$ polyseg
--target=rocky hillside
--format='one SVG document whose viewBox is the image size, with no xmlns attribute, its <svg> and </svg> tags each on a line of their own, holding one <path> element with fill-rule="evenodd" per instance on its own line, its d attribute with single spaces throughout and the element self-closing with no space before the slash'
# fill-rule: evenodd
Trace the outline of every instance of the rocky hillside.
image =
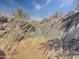
<svg viewBox="0 0 79 59">
<path fill-rule="evenodd" d="M 36 21 L 30 21 L 26 19 L 22 19 L 13 17 L 3 16 L 5 15 L 0 15 L 0 53 L 1 59 L 62 59 L 60 58 L 65 59 L 74 59 L 72 58 L 78 59 L 79 53 L 79 12 L 78 12 L 76 13 L 75 13 L 67 17 L 59 15 L 57 16 L 52 16 L 47 19 L 44 20 L 40 22 Z"/>
<path fill-rule="evenodd" d="M 62 26 L 60 27 L 64 29 L 63 34 L 63 35 L 59 37 L 61 37 L 60 41 L 59 38 L 58 38 L 54 40 L 50 40 L 45 43 L 43 43 L 43 47 L 45 47 L 45 45 L 48 46 L 47 50 L 51 51 L 54 56 L 55 53 L 52 52 L 52 50 L 56 50 L 57 53 L 56 54 L 56 55 L 57 59 L 78 59 L 79 57 L 78 58 L 79 54 L 79 12 L 78 12 L 74 14 L 69 16 L 61 21 Z M 55 57 L 51 56 L 50 55 L 49 59 L 53 59 Z M 57 30 L 58 30 L 58 29 L 57 28 Z"/>
<path fill-rule="evenodd" d="M 76 14 L 70 16 L 67 18 L 63 20 L 64 26 L 66 28 L 65 33 L 63 37 L 63 43 L 65 44 L 63 44 L 65 51 L 69 51 L 68 55 L 77 56 L 79 55 L 79 11 L 78 13 L 74 13 Z"/>
<path fill-rule="evenodd" d="M 58 15 L 58 17 L 51 16 L 51 17 L 42 21 L 41 21 L 40 25 L 36 27 L 36 31 L 38 31 L 37 34 L 38 35 L 43 36 L 48 38 L 48 40 L 55 39 L 59 38 L 60 39 L 64 32 L 64 28 L 60 28 L 62 27 L 62 20 L 65 18 L 60 15 Z"/>
<path fill-rule="evenodd" d="M 11 41 L 21 41 L 21 40 L 26 38 L 30 36 L 29 34 L 33 34 L 31 33 L 35 31 L 35 28 L 31 25 L 33 24 L 28 23 L 28 22 L 21 19 L 17 19 L 13 17 L 0 16 L 0 37 L 2 37 L 10 40 Z"/>
<path fill-rule="evenodd" d="M 43 43 L 41 48 L 39 49 L 44 49 L 42 48 L 47 49 L 45 51 L 47 52 L 44 52 L 45 55 L 49 55 L 51 53 L 47 51 L 50 51 L 51 51 L 52 53 L 52 57 L 51 55 L 48 59 L 53 59 L 54 57 L 58 59 L 78 59 L 79 57 L 78 58 L 79 54 L 79 12 L 78 12 L 76 13 L 75 13 L 65 18 L 64 16 L 64 18 L 60 17 L 56 19 L 57 18 L 52 18 L 52 17 L 47 20 L 43 22 L 44 26 L 44 28 L 43 26 L 41 30 L 43 30 L 43 34 L 45 38 L 46 37 L 51 40 L 46 41 L 48 42 Z M 56 50 L 54 51 L 53 52 L 52 51 L 52 50 Z M 55 53 L 54 52 L 56 52 L 56 56 Z M 52 26 L 50 25 L 53 24 Z M 45 23 L 47 24 L 44 24 Z"/>
</svg>

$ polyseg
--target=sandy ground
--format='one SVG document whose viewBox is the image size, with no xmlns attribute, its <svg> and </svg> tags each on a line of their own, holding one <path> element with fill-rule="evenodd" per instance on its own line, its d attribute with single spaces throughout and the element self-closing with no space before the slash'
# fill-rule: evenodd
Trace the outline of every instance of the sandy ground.
<svg viewBox="0 0 79 59">
<path fill-rule="evenodd" d="M 53 53 L 52 56 L 50 51 L 49 54 L 47 56 L 43 55 L 43 51 L 40 51 L 38 48 L 41 46 L 39 44 L 46 41 L 45 38 L 41 37 L 35 37 L 33 38 L 29 38 L 26 40 L 20 41 L 22 42 L 17 42 L 12 45 L 11 43 L 6 40 L 2 39 L 0 39 L 0 50 L 4 51 L 5 55 L 6 55 L 4 59 L 48 59 L 49 56 L 53 58 L 53 59 L 57 59 L 55 58 L 54 58 L 56 54 L 63 52 L 62 51 L 62 50 L 57 52 L 53 51 L 52 51 Z M 76 59 L 79 59 L 79 56 L 75 56 L 72 58 Z M 0 52 L 1 53 L 3 54 L 3 52 Z"/>
<path fill-rule="evenodd" d="M 7 59 L 46 59 L 46 57 L 42 54 L 38 48 L 39 44 L 45 40 L 41 40 L 44 38 L 39 38 L 35 37 L 36 38 L 30 38 L 26 41 L 27 42 L 23 41 L 18 44 L 17 44 L 13 47 L 11 48 L 13 49 L 17 49 L 14 51 L 12 50 L 9 52 L 21 52 L 17 54 L 15 53 L 15 54 L 11 56 L 12 55 L 8 55 L 4 58 Z M 40 39 L 40 42 L 39 40 Z"/>
</svg>

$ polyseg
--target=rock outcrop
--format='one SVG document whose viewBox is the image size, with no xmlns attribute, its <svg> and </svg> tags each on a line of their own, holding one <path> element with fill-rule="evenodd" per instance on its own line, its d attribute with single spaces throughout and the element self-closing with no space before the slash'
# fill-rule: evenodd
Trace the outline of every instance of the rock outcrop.
<svg viewBox="0 0 79 59">
<path fill-rule="evenodd" d="M 56 19 L 55 20 L 56 22 L 53 23 L 52 21 L 53 25 L 54 26 L 55 25 L 57 26 L 51 28 L 53 29 L 47 32 L 52 33 L 52 34 L 53 35 L 49 37 L 52 38 L 52 37 L 54 38 L 51 40 L 46 41 L 48 42 L 42 43 L 42 45 L 41 49 L 45 49 L 44 48 L 47 50 L 43 50 L 47 52 L 43 52 L 46 53 L 44 54 L 48 53 L 47 56 L 50 52 L 47 51 L 50 51 L 52 52 L 52 56 L 47 58 L 52 59 L 55 57 L 57 59 L 75 59 L 79 58 L 78 55 L 79 57 L 79 12 L 78 12 L 74 14 L 70 16 L 68 16 L 68 17 L 57 22 Z M 60 30 L 59 33 L 62 33 L 63 31 L 63 35 L 59 36 L 56 36 L 58 35 L 58 30 L 60 29 L 64 29 L 62 30 L 64 31 Z M 54 32 L 51 32 L 54 30 L 55 28 L 55 31 Z M 57 33 L 56 35 L 55 33 L 56 30 Z M 55 54 L 54 52 L 56 52 L 56 56 Z M 61 25 L 59 25 L 60 22 Z M 56 37 L 54 37 L 52 36 L 55 36 Z M 58 48 L 57 50 L 55 49 Z M 54 54 L 55 56 L 53 56 Z"/>
<path fill-rule="evenodd" d="M 63 46 L 65 50 L 65 51 L 69 51 L 69 53 L 67 54 L 75 56 L 73 55 L 79 55 L 79 13 L 75 13 L 74 15 L 70 16 L 63 21 L 64 25 L 64 26 L 66 29 L 63 39 L 63 44 L 64 42 Z"/>
<path fill-rule="evenodd" d="M 54 18 L 52 15 L 51 17 L 42 21 L 39 26 L 36 27 L 37 35 L 40 35 L 46 37 L 50 40 L 52 39 L 56 39 L 59 38 L 60 39 L 64 32 L 64 29 L 61 28 L 62 24 L 63 17 L 61 16 L 57 17 L 59 18 Z"/>
<path fill-rule="evenodd" d="M 23 39 L 24 39 L 26 33 L 30 33 L 28 35 L 32 32 L 36 31 L 35 30 L 35 28 L 29 23 L 27 21 L 23 21 L 22 19 L 11 18 L 4 16 L 0 16 L 0 37 L 6 37 L 6 38 L 11 40 L 12 41 L 19 41 Z"/>
</svg>

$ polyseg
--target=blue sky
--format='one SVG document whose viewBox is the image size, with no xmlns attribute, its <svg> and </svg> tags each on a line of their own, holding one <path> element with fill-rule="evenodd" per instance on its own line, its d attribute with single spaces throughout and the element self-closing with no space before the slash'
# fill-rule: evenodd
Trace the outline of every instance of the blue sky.
<svg viewBox="0 0 79 59">
<path fill-rule="evenodd" d="M 65 13 L 71 10 L 73 10 L 71 11 L 75 10 L 76 6 L 79 2 L 79 0 L 0 0 L 0 11 L 6 13 L 10 15 L 12 12 L 12 11 L 17 9 L 20 4 L 21 4 L 22 7 L 25 12 L 28 11 L 29 12 L 32 19 L 36 19 L 40 20 L 44 18 L 48 17 L 57 12 L 64 12 Z"/>
</svg>

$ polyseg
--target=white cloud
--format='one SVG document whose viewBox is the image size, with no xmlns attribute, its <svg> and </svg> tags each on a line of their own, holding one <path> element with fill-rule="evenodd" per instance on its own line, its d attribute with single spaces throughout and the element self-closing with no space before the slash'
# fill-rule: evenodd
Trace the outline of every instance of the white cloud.
<svg viewBox="0 0 79 59">
<path fill-rule="evenodd" d="M 61 0 L 61 4 L 59 8 L 61 8 L 65 5 L 69 6 L 69 5 L 73 4 L 74 0 Z"/>
<path fill-rule="evenodd" d="M 38 11 L 39 10 L 43 7 L 39 4 L 36 4 L 35 7 Z"/>
<path fill-rule="evenodd" d="M 51 3 L 52 0 L 46 0 L 46 3 L 43 5 L 38 4 L 40 3 L 33 2 L 34 6 L 36 9 L 37 10 L 39 10 L 47 6 Z"/>
<path fill-rule="evenodd" d="M 41 5 L 35 2 L 33 2 L 34 6 L 36 10 L 39 10 L 43 7 Z"/>
<path fill-rule="evenodd" d="M 45 6 L 48 6 L 52 1 L 53 0 L 47 0 Z"/>
</svg>

